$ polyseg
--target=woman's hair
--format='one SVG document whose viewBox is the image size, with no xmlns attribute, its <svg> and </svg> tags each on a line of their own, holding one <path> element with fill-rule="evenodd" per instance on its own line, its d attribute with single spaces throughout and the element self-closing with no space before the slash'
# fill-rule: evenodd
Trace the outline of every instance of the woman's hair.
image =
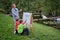
<svg viewBox="0 0 60 40">
<path fill-rule="evenodd" d="M 13 8 L 15 6 L 16 8 L 16 4 L 14 2 L 12 5 Z"/>
</svg>

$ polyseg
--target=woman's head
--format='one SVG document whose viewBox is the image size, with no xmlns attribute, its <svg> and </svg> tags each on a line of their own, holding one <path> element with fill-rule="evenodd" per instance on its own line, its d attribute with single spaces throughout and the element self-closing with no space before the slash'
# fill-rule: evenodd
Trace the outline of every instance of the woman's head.
<svg viewBox="0 0 60 40">
<path fill-rule="evenodd" d="M 16 8 L 16 4 L 14 4 L 16 3 L 12 4 L 12 8 Z"/>
</svg>

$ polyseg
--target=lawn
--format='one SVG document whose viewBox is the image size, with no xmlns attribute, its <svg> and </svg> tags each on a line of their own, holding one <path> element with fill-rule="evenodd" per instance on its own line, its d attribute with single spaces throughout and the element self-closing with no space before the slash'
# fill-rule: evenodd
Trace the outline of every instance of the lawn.
<svg viewBox="0 0 60 40">
<path fill-rule="evenodd" d="M 60 40 L 60 30 L 52 27 L 41 24 L 34 22 L 33 21 L 33 26 L 30 31 L 30 36 L 23 35 L 25 36 L 18 35 L 14 35 L 13 32 L 13 21 L 12 17 L 9 16 L 4 14 L 0 14 L 0 40 Z"/>
</svg>

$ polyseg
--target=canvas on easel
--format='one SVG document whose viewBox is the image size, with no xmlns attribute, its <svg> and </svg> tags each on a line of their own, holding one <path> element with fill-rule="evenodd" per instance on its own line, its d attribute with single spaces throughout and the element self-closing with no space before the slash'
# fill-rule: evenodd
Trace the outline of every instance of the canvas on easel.
<svg viewBox="0 0 60 40">
<path fill-rule="evenodd" d="M 23 21 L 26 21 L 26 25 L 29 27 L 27 28 L 32 27 L 32 21 L 33 17 L 32 19 L 32 13 L 27 12 L 23 12 Z"/>
</svg>

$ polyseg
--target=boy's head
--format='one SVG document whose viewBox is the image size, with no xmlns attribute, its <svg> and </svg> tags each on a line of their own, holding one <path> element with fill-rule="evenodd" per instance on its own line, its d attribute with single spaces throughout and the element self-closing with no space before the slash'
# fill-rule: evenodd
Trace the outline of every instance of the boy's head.
<svg viewBox="0 0 60 40">
<path fill-rule="evenodd" d="M 20 19 L 16 19 L 16 21 L 20 21 Z"/>
<path fill-rule="evenodd" d="M 14 4 L 16 3 L 12 4 L 12 8 L 16 8 L 16 4 Z"/>
<path fill-rule="evenodd" d="M 25 24 L 26 22 L 27 21 L 20 20 L 21 25 L 22 24 Z"/>
<path fill-rule="evenodd" d="M 21 23 L 24 21 L 20 20 L 20 24 Z"/>
</svg>

